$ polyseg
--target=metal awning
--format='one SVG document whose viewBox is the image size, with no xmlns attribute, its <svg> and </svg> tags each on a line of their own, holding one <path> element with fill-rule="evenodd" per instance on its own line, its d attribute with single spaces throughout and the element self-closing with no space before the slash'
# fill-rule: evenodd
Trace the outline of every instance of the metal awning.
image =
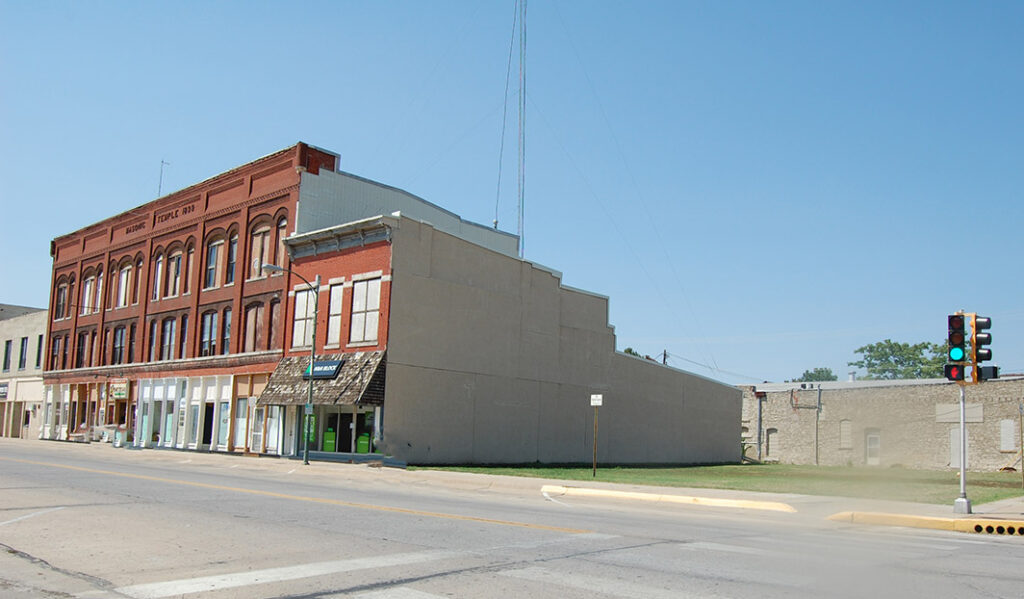
<svg viewBox="0 0 1024 599">
<path fill-rule="evenodd" d="M 386 363 L 384 351 L 316 355 L 317 372 L 322 362 L 342 361 L 335 377 L 326 379 L 314 375 L 312 403 L 319 405 L 382 405 L 384 400 L 384 386 Z M 309 370 L 309 356 L 290 356 L 282 359 L 272 374 L 266 387 L 256 401 L 256 405 L 301 405 L 307 403 L 309 380 L 303 376 Z"/>
</svg>

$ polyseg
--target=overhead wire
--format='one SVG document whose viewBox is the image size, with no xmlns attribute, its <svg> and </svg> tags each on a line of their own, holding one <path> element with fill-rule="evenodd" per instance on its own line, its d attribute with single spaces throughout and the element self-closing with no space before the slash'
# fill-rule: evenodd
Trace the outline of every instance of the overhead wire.
<svg viewBox="0 0 1024 599">
<path fill-rule="evenodd" d="M 510 83 L 512 59 L 519 11 L 518 0 L 514 1 L 514 13 L 508 55 L 505 85 L 503 100 L 503 114 L 499 146 L 498 166 L 497 175 L 497 186 L 495 204 L 495 217 L 493 222 L 495 230 L 498 228 L 501 185 L 503 162 L 503 153 L 507 123 L 508 96 Z"/>
</svg>

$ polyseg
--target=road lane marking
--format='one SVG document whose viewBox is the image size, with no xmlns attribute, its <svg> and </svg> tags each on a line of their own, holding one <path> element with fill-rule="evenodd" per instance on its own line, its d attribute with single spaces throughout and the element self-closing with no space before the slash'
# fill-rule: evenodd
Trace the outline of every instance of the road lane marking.
<svg viewBox="0 0 1024 599">
<path fill-rule="evenodd" d="M 701 550 L 731 553 L 751 555 L 769 555 L 775 553 L 773 552 L 755 548 L 710 542 L 692 542 L 679 545 L 682 549 Z"/>
<path fill-rule="evenodd" d="M 16 518 L 2 522 L 0 522 L 0 526 L 2 526 L 25 520 L 36 516 L 64 509 L 64 505 L 60 507 L 57 507 L 39 511 Z"/>
<path fill-rule="evenodd" d="M 215 490 L 297 501 L 301 501 L 352 508 L 462 521 L 507 526 L 572 534 L 580 534 L 592 532 L 587 530 L 463 515 L 433 512 L 405 508 L 359 503 L 326 498 L 304 496 L 222 485 L 105 470 L 61 464 L 19 459 L 0 456 L 0 461 L 6 461 L 78 471 L 90 473 Z"/>
<path fill-rule="evenodd" d="M 356 595 L 356 599 L 446 599 L 446 597 L 441 595 L 437 595 L 420 591 L 407 587 L 396 587 L 396 588 L 380 590 Z"/>
<path fill-rule="evenodd" d="M 173 596 L 208 592 L 254 585 L 288 581 L 353 571 L 409 565 L 451 558 L 460 555 L 454 552 L 440 551 L 423 551 L 418 552 L 375 556 L 247 571 L 162 582 L 140 584 L 117 588 L 115 592 L 137 599 L 159 599 Z"/>
<path fill-rule="evenodd" d="M 568 504 L 558 500 L 550 496 L 548 492 L 542 490 L 542 494 L 546 500 L 567 507 L 573 507 Z"/>
<path fill-rule="evenodd" d="M 626 599 L 711 599 L 719 596 L 712 594 L 695 594 L 676 589 L 669 589 L 640 585 L 633 581 L 628 581 L 555 571 L 539 567 L 529 567 L 498 572 L 500 575 L 555 586 L 574 588 L 588 592 L 619 597 Z"/>
</svg>

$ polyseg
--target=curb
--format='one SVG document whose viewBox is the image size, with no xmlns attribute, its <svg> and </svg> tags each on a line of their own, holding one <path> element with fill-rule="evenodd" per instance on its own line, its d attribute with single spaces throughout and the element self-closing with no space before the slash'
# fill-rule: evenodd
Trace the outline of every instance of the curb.
<svg viewBox="0 0 1024 599">
<path fill-rule="evenodd" d="M 952 518 L 919 516 L 900 514 L 864 512 L 841 512 L 830 516 L 827 520 L 860 524 L 920 528 L 970 533 L 978 533 L 1019 535 L 1024 536 L 1024 520 L 1012 520 L 977 518 Z"/>
<path fill-rule="evenodd" d="M 652 502 L 697 505 L 711 507 L 720 507 L 763 510 L 796 513 L 796 509 L 788 504 L 777 502 L 742 500 L 674 495 L 620 491 L 556 485 L 545 485 L 540 488 L 543 495 L 595 497 L 635 500 Z"/>
</svg>

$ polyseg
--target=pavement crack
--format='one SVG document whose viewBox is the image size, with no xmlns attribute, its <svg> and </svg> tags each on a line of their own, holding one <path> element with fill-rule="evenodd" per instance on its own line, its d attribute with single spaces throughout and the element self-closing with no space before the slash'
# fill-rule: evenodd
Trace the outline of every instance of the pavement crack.
<svg viewBox="0 0 1024 599">
<path fill-rule="evenodd" d="M 82 572 L 75 571 L 55 566 L 44 559 L 14 548 L 3 543 L 0 543 L 0 549 L 13 556 L 26 561 L 36 566 L 73 578 L 83 581 L 99 589 L 106 591 L 113 591 L 114 585 L 110 582 L 104 579 L 86 574 Z"/>
</svg>

